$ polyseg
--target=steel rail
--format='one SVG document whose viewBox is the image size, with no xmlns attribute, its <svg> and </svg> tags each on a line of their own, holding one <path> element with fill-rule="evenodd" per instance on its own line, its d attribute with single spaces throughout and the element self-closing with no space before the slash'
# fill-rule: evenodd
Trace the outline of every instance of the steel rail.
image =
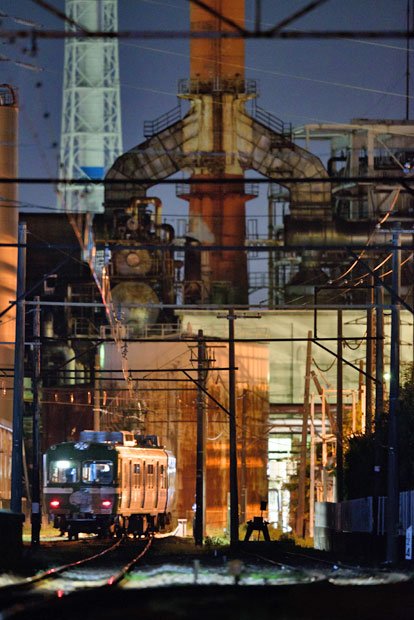
<svg viewBox="0 0 414 620">
<path fill-rule="evenodd" d="M 32 588 L 37 583 L 54 577 L 72 568 L 82 566 L 99 558 L 110 552 L 114 551 L 128 538 L 124 535 L 113 545 L 96 554 L 83 559 L 50 569 L 24 581 L 14 584 L 9 584 L 0 588 L 0 595 Z M 103 583 L 84 589 L 91 590 L 95 589 L 99 590 L 119 585 L 129 572 L 136 564 L 149 550 L 153 541 L 153 536 L 150 536 L 144 548 L 130 561 L 117 572 L 112 575 Z M 41 595 L 40 599 L 24 601 L 19 601 L 10 606 L 5 608 L 0 611 L 0 620 L 7 620 L 19 614 L 33 612 L 39 607 L 43 606 L 49 597 L 48 595 Z M 69 598 L 80 591 L 79 589 L 65 595 Z M 58 596 L 63 597 L 64 593 L 58 590 Z M 55 597 L 54 593 L 50 598 Z"/>
</svg>

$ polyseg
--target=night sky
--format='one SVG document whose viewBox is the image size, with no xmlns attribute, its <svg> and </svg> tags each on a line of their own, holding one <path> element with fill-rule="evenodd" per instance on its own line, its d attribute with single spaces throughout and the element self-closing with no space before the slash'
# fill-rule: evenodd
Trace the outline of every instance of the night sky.
<svg viewBox="0 0 414 620">
<path fill-rule="evenodd" d="M 262 41 L 254 40 L 246 42 L 246 77 L 258 80 L 260 96 L 259 105 L 294 126 L 312 122 L 348 122 L 353 118 L 378 118 L 401 119 L 405 118 L 406 43 L 404 39 L 395 41 L 385 39 L 376 41 L 346 40 Z M 20 176 L 57 177 L 62 91 L 63 41 L 39 41 L 37 54 L 33 57 L 23 49 L 30 44 L 26 40 L 19 40 L 13 44 L 2 42 L 1 82 L 11 84 L 19 89 L 20 105 Z M 149 39 L 120 42 L 120 70 L 124 151 L 143 141 L 143 121 L 154 119 L 175 106 L 178 79 L 188 77 L 188 40 L 163 40 Z M 320 7 L 287 27 L 290 29 L 406 30 L 406 0 L 330 0 Z M 189 26 L 189 4 L 187 0 L 119 0 L 119 30 L 187 30 Z M 22 28 L 11 17 L 30 19 L 47 29 L 63 29 L 63 21 L 29 0 L 0 0 L 0 10 L 9 16 L 3 18 L 3 29 Z M 309 3 L 304 0 L 262 0 L 262 22 L 264 27 L 270 27 Z M 27 204 L 55 209 L 56 203 L 52 187 L 22 187 L 19 193 L 24 210 Z M 187 204 L 175 198 L 175 188 L 165 187 L 152 189 L 165 201 L 164 214 L 175 213 L 185 216 Z M 246 0 L 247 27 L 253 27 L 255 0 Z M 249 205 L 250 213 L 266 208 L 260 198 Z M 64 10 L 64 0 L 49 0 L 59 9 Z M 29 69 L 13 61 L 33 64 L 39 71 Z M 414 54 L 411 68 L 414 74 Z M 320 152 L 321 158 L 329 154 Z"/>
</svg>

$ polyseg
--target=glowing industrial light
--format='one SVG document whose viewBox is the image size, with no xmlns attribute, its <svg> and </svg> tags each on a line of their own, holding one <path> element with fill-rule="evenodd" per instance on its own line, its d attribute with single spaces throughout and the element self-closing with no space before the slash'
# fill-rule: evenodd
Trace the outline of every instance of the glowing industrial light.
<svg viewBox="0 0 414 620">
<path fill-rule="evenodd" d="M 391 378 L 391 373 L 387 372 L 383 374 L 383 378 L 385 381 L 389 381 Z"/>
<path fill-rule="evenodd" d="M 50 503 L 50 507 L 53 508 L 58 508 L 60 505 L 60 501 L 58 500 L 51 500 Z"/>
<path fill-rule="evenodd" d="M 111 501 L 109 500 L 103 500 L 102 503 L 102 507 L 106 508 L 111 507 Z"/>
</svg>

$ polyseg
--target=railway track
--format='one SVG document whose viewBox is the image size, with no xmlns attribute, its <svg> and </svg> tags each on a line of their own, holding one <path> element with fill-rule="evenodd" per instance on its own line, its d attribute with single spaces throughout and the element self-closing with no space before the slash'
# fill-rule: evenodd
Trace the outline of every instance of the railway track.
<svg viewBox="0 0 414 620">
<path fill-rule="evenodd" d="M 414 595 L 411 582 L 387 571 L 373 574 L 372 570 L 317 557 L 311 553 L 282 550 L 251 547 L 247 549 L 242 546 L 230 555 L 228 549 L 199 550 L 189 543 L 169 537 L 162 539 L 137 540 L 121 539 L 102 550 L 102 543 L 93 539 L 85 541 L 87 547 L 100 545 L 99 552 L 77 561 L 54 567 L 34 577 L 0 589 L 0 620 L 71 620 L 75 618 L 108 620 L 136 618 L 143 620 L 158 618 L 210 620 L 213 607 L 215 620 L 227 620 L 232 617 L 274 620 L 277 608 L 290 620 L 316 620 L 348 619 L 356 598 L 364 608 L 364 620 L 378 620 L 378 607 L 390 610 L 388 617 L 413 620 L 407 613 L 414 608 Z M 68 553 L 81 552 L 82 545 L 67 542 Z M 401 598 L 408 603 L 401 609 L 390 602 Z M 334 608 L 336 616 L 329 615 Z"/>
<path fill-rule="evenodd" d="M 324 582 L 340 586 L 346 585 L 379 584 L 377 585 L 409 581 L 412 577 L 408 574 L 392 570 L 362 566 L 318 557 L 314 554 L 308 554 L 304 552 L 296 552 L 282 551 L 279 560 L 266 556 L 266 553 L 257 553 L 245 551 L 243 553 L 246 557 L 251 558 L 260 563 L 267 563 L 280 569 L 297 575 L 300 581 L 319 582 Z"/>
<path fill-rule="evenodd" d="M 0 620 L 5 620 L 12 618 L 36 617 L 36 608 L 43 607 L 47 601 L 70 596 L 81 590 L 90 589 L 101 590 L 116 587 L 122 582 L 134 566 L 148 553 L 153 541 L 153 537 L 133 541 L 127 537 L 123 537 L 102 550 L 87 557 L 68 563 L 53 567 L 36 575 L 17 582 L 0 587 Z"/>
</svg>

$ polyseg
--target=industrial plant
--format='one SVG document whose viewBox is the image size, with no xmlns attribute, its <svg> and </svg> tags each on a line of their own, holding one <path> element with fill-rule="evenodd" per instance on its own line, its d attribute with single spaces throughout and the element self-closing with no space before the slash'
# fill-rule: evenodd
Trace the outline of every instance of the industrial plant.
<svg viewBox="0 0 414 620">
<path fill-rule="evenodd" d="M 136 147 L 123 151 L 117 37 L 70 36 L 65 39 L 63 101 L 56 213 L 18 213 L 1 203 L 0 293 L 1 391 L 14 394 L 14 421 L 12 401 L 0 411 L 1 462 L 0 507 L 12 507 L 12 431 L 16 439 L 16 411 L 24 401 L 21 423 L 24 451 L 20 474 L 24 482 L 19 500 L 29 515 L 34 491 L 25 463 L 54 444 L 79 440 L 81 431 L 130 432 L 158 437 L 159 445 L 171 450 L 177 460 L 176 497 L 173 518 L 201 528 L 196 536 L 238 535 L 238 528 L 257 516 L 261 502 L 266 504 L 266 519 L 274 533 L 311 537 L 323 548 L 329 527 L 320 506 L 354 500 L 344 494 L 345 460 L 349 438 L 377 433 L 383 413 L 397 396 L 399 377 L 413 364 L 413 253 L 414 195 L 410 180 L 414 171 L 413 120 L 350 117 L 348 124 L 312 123 L 297 126 L 260 105 L 261 85 L 249 77 L 245 58 L 245 0 L 207 0 L 188 3 L 190 75 L 177 77 L 177 104 L 136 131 Z M 93 1 L 65 0 L 66 32 L 118 32 L 118 0 Z M 0 171 L 4 178 L 17 178 L 16 136 L 19 101 L 12 85 L 0 86 Z M 156 189 L 172 176 L 176 195 L 188 209 L 184 229 L 175 228 Z M 19 388 L 16 368 L 18 311 L 23 302 L 24 380 Z M 245 204 L 259 199 L 264 226 L 248 226 Z M 0 183 L 3 198 L 16 201 L 16 185 Z M 14 282 L 23 272 L 24 284 L 20 293 Z M 34 409 L 39 428 L 37 436 L 31 427 Z M 317 154 L 321 143 L 328 156 Z M 17 243 L 22 230 L 28 240 Z"/>
</svg>

